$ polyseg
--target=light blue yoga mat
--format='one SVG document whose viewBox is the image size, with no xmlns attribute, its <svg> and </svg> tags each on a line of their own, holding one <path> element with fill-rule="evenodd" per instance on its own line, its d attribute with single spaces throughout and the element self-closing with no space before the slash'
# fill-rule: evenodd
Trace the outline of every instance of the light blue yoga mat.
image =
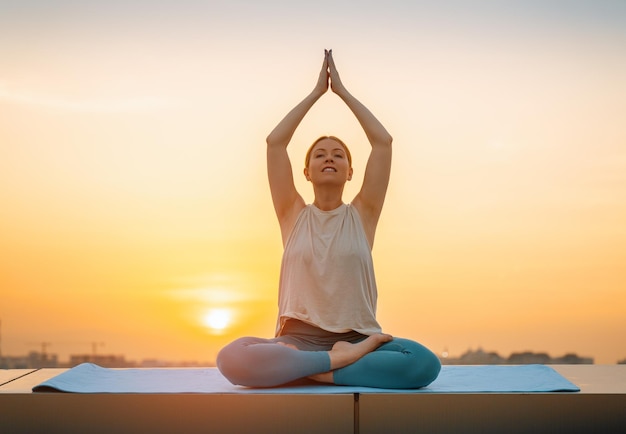
<svg viewBox="0 0 626 434">
<path fill-rule="evenodd" d="M 364 393 L 479 393 L 576 392 L 581 390 L 553 369 L 544 365 L 521 365 L 517 366 L 495 365 L 465 366 L 443 366 L 439 377 L 428 387 L 420 389 L 382 389 L 362 387 L 327 385 L 308 381 L 274 388 L 247 388 L 233 385 L 224 378 L 216 368 L 114 369 L 103 368 L 93 364 L 85 363 L 73 368 L 34 387 L 33 392 L 113 393 L 196 393 L 219 394 L 329 394 Z"/>
</svg>

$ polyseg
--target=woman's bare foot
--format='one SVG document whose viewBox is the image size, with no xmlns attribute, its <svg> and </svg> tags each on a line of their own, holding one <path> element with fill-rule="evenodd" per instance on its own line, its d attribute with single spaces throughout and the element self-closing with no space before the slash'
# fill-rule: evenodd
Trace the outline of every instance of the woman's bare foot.
<svg viewBox="0 0 626 434">
<path fill-rule="evenodd" d="M 333 370 L 341 368 L 351 364 L 355 362 L 365 355 L 373 351 L 385 342 L 391 341 L 393 337 L 387 334 L 376 334 L 368 337 L 359 343 L 353 344 L 343 341 L 336 342 L 329 353 L 331 364 L 331 371 L 311 376 L 309 378 L 315 381 L 334 384 L 334 379 Z"/>
<path fill-rule="evenodd" d="M 295 345 L 282 342 L 276 342 L 276 344 L 284 346 L 292 349 L 299 350 Z"/>
<path fill-rule="evenodd" d="M 308 378 L 314 381 L 324 383 L 334 384 L 334 378 L 332 370 L 331 372 L 327 372 L 310 376 Z"/>
<path fill-rule="evenodd" d="M 362 357 L 378 348 L 381 345 L 394 339 L 391 335 L 381 333 L 368 336 L 366 339 L 360 342 L 353 344 L 343 341 L 336 342 L 329 353 L 331 370 L 342 368 L 355 362 Z"/>
</svg>

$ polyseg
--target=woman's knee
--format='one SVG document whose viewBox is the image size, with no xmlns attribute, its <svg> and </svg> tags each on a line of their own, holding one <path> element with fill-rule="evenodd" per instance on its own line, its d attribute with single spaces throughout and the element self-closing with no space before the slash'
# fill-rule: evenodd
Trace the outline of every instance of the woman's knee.
<svg viewBox="0 0 626 434">
<path fill-rule="evenodd" d="M 437 356 L 429 350 L 427 350 L 419 356 L 419 361 L 416 367 L 417 371 L 414 379 L 417 383 L 417 387 L 424 387 L 432 383 L 438 376 L 441 370 L 441 362 Z"/>
<path fill-rule="evenodd" d="M 434 353 L 424 346 L 414 341 L 398 338 L 391 342 L 402 347 L 402 352 L 408 356 L 409 363 L 404 373 L 407 386 L 411 388 L 419 388 L 427 386 L 437 378 L 441 370 L 441 363 L 439 359 Z"/>
<path fill-rule="evenodd" d="M 251 366 L 253 366 L 246 355 L 246 350 L 247 346 L 262 340 L 258 338 L 243 337 L 234 341 L 222 348 L 217 355 L 216 362 L 217 367 L 224 377 L 228 379 L 231 383 L 238 385 L 245 385 L 250 375 Z"/>
</svg>

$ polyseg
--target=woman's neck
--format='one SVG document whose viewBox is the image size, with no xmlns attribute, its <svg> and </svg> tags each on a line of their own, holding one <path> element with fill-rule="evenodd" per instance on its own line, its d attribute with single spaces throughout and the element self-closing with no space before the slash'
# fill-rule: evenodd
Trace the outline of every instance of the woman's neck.
<svg viewBox="0 0 626 434">
<path fill-rule="evenodd" d="M 313 204 L 319 209 L 325 211 L 329 211 L 333 210 L 337 208 L 343 204 L 342 196 L 343 188 L 339 190 L 335 189 L 330 190 L 328 189 L 315 189 L 315 198 Z"/>
</svg>

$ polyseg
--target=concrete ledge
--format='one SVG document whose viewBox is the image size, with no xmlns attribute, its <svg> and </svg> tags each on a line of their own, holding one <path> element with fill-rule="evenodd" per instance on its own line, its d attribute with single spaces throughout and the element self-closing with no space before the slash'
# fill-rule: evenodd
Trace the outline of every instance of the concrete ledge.
<svg viewBox="0 0 626 434">
<path fill-rule="evenodd" d="M 479 394 L 395 395 L 391 396 L 363 394 L 359 398 L 358 406 L 360 434 L 382 433 L 505 433 L 510 434 L 521 433 L 626 433 L 626 417 L 623 412 L 626 407 L 626 395 L 578 394 Z"/>
<path fill-rule="evenodd" d="M 179 433 L 283 433 L 465 433 L 587 433 L 591 432 L 626 433 L 626 365 L 553 365 L 555 369 L 582 389 L 580 393 L 491 393 L 477 394 L 445 393 L 343 394 L 325 395 L 279 394 L 107 394 L 31 393 L 32 387 L 64 371 L 59 369 L 0 371 L 0 433 L 70 433 L 74 432 L 105 433 Z"/>
<path fill-rule="evenodd" d="M 581 388 L 580 393 L 559 393 L 435 394 L 360 394 L 357 404 L 359 434 L 368 434 L 389 432 L 408 433 L 505 433 L 509 434 L 522 433 L 626 433 L 626 365 L 550 365 L 558 372 Z"/>
<path fill-rule="evenodd" d="M 187 394 L 179 395 L 165 394 L 155 395 L 109 394 L 85 395 L 56 394 L 38 394 L 0 395 L 0 432 L 9 434 L 26 433 L 219 433 L 227 434 L 254 433 L 354 433 L 354 395 L 225 395 Z"/>
</svg>

